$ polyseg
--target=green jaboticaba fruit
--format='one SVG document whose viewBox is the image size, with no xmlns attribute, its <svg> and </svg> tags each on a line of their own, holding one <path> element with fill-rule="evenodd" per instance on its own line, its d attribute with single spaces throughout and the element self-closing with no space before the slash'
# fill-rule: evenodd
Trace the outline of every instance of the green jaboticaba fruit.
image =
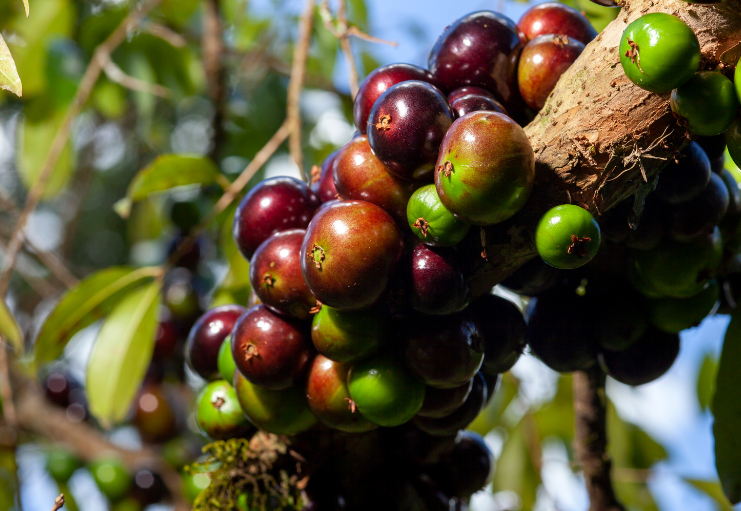
<svg viewBox="0 0 741 511">
<path fill-rule="evenodd" d="M 364 360 L 353 365 L 348 376 L 348 387 L 351 397 L 361 414 L 372 422 L 381 426 L 390 427 L 397 426 L 405 423 L 415 416 L 422 406 L 425 395 L 425 384 L 404 367 L 401 362 L 387 352 Z"/>
<path fill-rule="evenodd" d="M 295 435 L 308 429 L 318 421 L 310 411 L 307 403 L 305 390 L 297 386 L 283 390 L 275 391 L 264 389 L 248 382 L 240 372 L 236 370 L 234 378 L 234 386 L 242 409 L 248 420 L 257 427 L 268 432 L 281 435 Z"/>
<path fill-rule="evenodd" d="M 82 462 L 74 453 L 67 449 L 62 447 L 54 447 L 47 452 L 46 459 L 46 469 L 54 480 L 59 483 L 63 484 L 67 482 L 75 471 L 82 466 Z"/>
<path fill-rule="evenodd" d="M 249 424 L 242 411 L 234 388 L 226 381 L 220 380 L 207 384 L 199 394 L 196 401 L 196 418 L 199 428 L 211 438 L 221 440 L 243 436 L 249 429 Z"/>
<path fill-rule="evenodd" d="M 670 333 L 678 333 L 682 330 L 696 326 L 716 308 L 720 298 L 720 288 L 716 280 L 712 280 L 704 290 L 692 297 L 680 299 L 674 298 L 664 298 L 648 300 L 648 306 L 650 321 L 652 325 L 661 330 Z"/>
<path fill-rule="evenodd" d="M 723 132 L 738 115 L 739 103 L 733 83 L 721 73 L 715 72 L 698 72 L 688 82 L 672 91 L 670 104 L 673 112 L 685 120 L 690 131 L 698 135 L 707 136 L 717 135 Z"/>
<path fill-rule="evenodd" d="M 629 267 L 629 276 L 638 290 L 649 297 L 656 298 L 663 297 L 688 298 L 702 292 L 715 275 L 722 256 L 722 240 L 717 226 L 712 234 L 699 240 L 688 243 L 684 243 L 666 239 L 655 249 L 643 251 L 635 249 L 632 254 L 632 263 Z"/>
<path fill-rule="evenodd" d="M 104 457 L 94 461 L 88 467 L 98 487 L 101 491 L 109 500 L 114 501 L 121 499 L 126 495 L 131 483 L 131 474 L 119 458 Z"/>
<path fill-rule="evenodd" d="M 737 94 L 737 99 L 741 104 L 741 60 L 740 58 L 738 64 L 737 62 L 734 78 L 735 87 Z"/>
<path fill-rule="evenodd" d="M 680 18 L 664 13 L 650 13 L 639 18 L 629 25 L 624 32 L 620 41 L 619 51 L 621 64 L 628 78 L 643 89 L 657 93 L 667 92 L 684 84 L 692 77 L 698 67 L 700 56 L 699 42 L 693 31 Z"/>
<path fill-rule="evenodd" d="M 315 314 L 312 323 L 312 341 L 318 352 L 330 359 L 339 362 L 353 362 L 367 357 L 375 353 L 389 337 L 389 322 L 387 317 L 377 309 L 373 309 L 366 311 L 342 311 L 323 305 L 319 312 Z"/>
<path fill-rule="evenodd" d="M 564 204 L 551 209 L 540 219 L 535 235 L 537 251 L 544 261 L 554 267 L 561 269 L 571 269 L 581 267 L 592 259 L 599 249 L 601 238 L 600 229 L 598 224 L 590 213 L 581 207 L 569 204 Z"/>
<path fill-rule="evenodd" d="M 208 474 L 196 472 L 197 473 L 190 474 L 184 473 L 182 476 L 183 493 L 186 499 L 192 504 L 201 492 L 210 485 L 211 479 Z"/>
<path fill-rule="evenodd" d="M 470 225 L 456 218 L 442 203 L 438 195 L 434 183 L 420 188 L 412 194 L 407 206 L 407 219 L 410 227 L 417 237 L 429 244 L 437 246 L 452 246 L 460 242 L 469 231 Z"/>
<path fill-rule="evenodd" d="M 231 349 L 231 335 L 229 335 L 223 341 L 218 353 L 217 364 L 219 372 L 223 380 L 227 382 L 232 382 L 236 366 Z"/>
<path fill-rule="evenodd" d="M 726 132 L 727 149 L 732 159 L 737 166 L 741 167 L 741 117 L 731 123 Z"/>
<path fill-rule="evenodd" d="M 519 211 L 528 199 L 534 182 L 534 153 L 524 130 L 515 122 L 504 114 L 487 111 L 475 111 L 460 117 L 450 126 L 441 144 L 434 177 L 437 193 L 443 205 L 460 220 L 477 225 L 489 225 L 504 221 Z"/>
</svg>

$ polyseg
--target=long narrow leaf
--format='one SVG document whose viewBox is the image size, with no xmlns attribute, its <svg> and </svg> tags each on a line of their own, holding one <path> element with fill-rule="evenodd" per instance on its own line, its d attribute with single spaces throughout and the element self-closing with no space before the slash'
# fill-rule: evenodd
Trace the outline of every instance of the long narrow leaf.
<svg viewBox="0 0 741 511">
<path fill-rule="evenodd" d="M 0 37 L 0 89 L 5 89 L 15 94 L 20 97 L 22 96 L 22 86 L 20 78 L 18 74 L 14 60 L 10 53 L 9 49 L 1 34 Z"/>
<path fill-rule="evenodd" d="M 23 350 L 23 339 L 22 334 L 15 320 L 4 301 L 0 300 L 0 333 L 11 346 L 15 349 L 18 354 L 22 354 Z"/>
</svg>

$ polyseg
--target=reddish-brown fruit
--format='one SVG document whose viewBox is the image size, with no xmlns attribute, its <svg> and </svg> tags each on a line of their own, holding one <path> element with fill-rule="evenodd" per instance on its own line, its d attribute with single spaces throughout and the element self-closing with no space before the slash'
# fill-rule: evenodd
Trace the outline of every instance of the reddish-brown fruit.
<svg viewBox="0 0 741 511">
<path fill-rule="evenodd" d="M 319 198 L 324 203 L 336 199 L 338 193 L 334 183 L 332 170 L 334 161 L 338 151 L 335 151 L 327 156 L 320 167 L 315 166 L 312 168 L 311 181 L 311 189 Z"/>
<path fill-rule="evenodd" d="M 547 2 L 533 7 L 523 14 L 517 25 L 525 36 L 527 41 L 534 39 L 540 35 L 557 34 L 565 35 L 586 45 L 597 36 L 597 32 L 586 17 L 577 10 L 564 4 L 553 2 Z"/>
<path fill-rule="evenodd" d="M 135 403 L 133 422 L 145 443 L 157 443 L 164 442 L 174 437 L 177 433 L 177 425 L 176 414 L 163 389 L 158 385 L 148 385 L 142 389 Z"/>
</svg>

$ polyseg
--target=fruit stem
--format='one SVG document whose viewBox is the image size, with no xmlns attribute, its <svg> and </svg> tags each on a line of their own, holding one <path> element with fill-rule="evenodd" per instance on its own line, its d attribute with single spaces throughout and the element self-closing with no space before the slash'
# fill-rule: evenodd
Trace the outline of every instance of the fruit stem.
<svg viewBox="0 0 741 511">
<path fill-rule="evenodd" d="M 607 408 L 607 399 L 605 391 L 606 374 L 597 366 L 585 372 L 578 371 L 574 373 L 573 380 L 575 423 L 575 434 L 574 447 L 577 460 L 583 470 L 590 501 L 589 511 L 626 511 L 616 498 L 610 477 L 611 463 L 610 455 L 606 452 L 607 442 L 606 422 Z"/>
</svg>

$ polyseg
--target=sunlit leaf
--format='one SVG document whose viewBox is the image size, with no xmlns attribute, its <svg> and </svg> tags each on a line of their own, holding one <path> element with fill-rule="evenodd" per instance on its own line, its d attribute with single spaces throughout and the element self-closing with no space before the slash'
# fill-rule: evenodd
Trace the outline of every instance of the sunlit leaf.
<svg viewBox="0 0 741 511">
<path fill-rule="evenodd" d="M 30 14 L 29 9 L 29 5 L 28 0 L 22 0 L 24 5 L 26 16 L 28 18 Z"/>
<path fill-rule="evenodd" d="M 647 484 L 636 482 L 615 480 L 619 475 L 613 474 L 613 485 L 618 501 L 622 503 L 627 509 L 645 511 L 660 511 L 656 504 Z"/>
<path fill-rule="evenodd" d="M 607 422 L 607 430 L 609 441 L 608 449 L 610 453 L 615 467 L 621 467 L 633 469 L 648 469 L 660 461 L 666 459 L 667 453 L 664 447 L 657 442 L 638 426 L 624 421 L 620 418 L 613 404 L 608 401 Z"/>
<path fill-rule="evenodd" d="M 716 481 L 708 481 L 686 478 L 685 481 L 686 482 L 712 499 L 718 506 L 719 511 L 733 511 L 733 506 L 728 501 L 728 500 L 724 494 L 720 484 Z"/>
<path fill-rule="evenodd" d="M 518 494 L 522 500 L 521 509 L 532 509 L 535 503 L 537 489 L 541 482 L 540 476 L 534 467 L 524 434 L 522 420 L 517 427 L 511 431 L 503 447 L 502 453 L 497 461 L 493 481 L 493 492 L 508 490 Z"/>
<path fill-rule="evenodd" d="M 8 47 L 0 33 L 0 88 L 10 91 L 18 96 L 22 96 L 22 86 L 20 78 L 17 71 L 15 63 Z"/>
<path fill-rule="evenodd" d="M 20 177 L 27 189 L 31 188 L 38 178 L 50 147 L 63 120 L 64 111 L 60 109 L 49 116 L 42 119 L 33 119 L 28 115 L 22 125 L 22 149 L 18 153 L 18 169 Z M 71 175 L 73 168 L 73 154 L 71 142 L 67 142 L 45 187 L 44 198 L 53 197 L 63 190 Z"/>
<path fill-rule="evenodd" d="M 101 327 L 88 363 L 86 382 L 86 390 L 91 414 L 99 420 L 104 427 L 109 428 L 121 422 L 125 419 L 145 374 L 153 353 L 157 323 L 156 309 L 159 303 L 161 283 L 155 282 L 129 292 L 112 310 Z"/>
<path fill-rule="evenodd" d="M 698 376 L 697 387 L 697 393 L 699 402 L 703 410 L 706 410 L 710 406 L 715 388 L 715 383 L 717 374 L 718 366 L 717 360 L 709 355 L 706 355 L 704 359 Z"/>
<path fill-rule="evenodd" d="M 163 192 L 180 186 L 213 184 L 217 181 L 220 175 L 219 169 L 210 158 L 202 156 L 168 154 L 157 157 L 150 165 L 139 171 L 130 184 L 127 193 L 126 198 L 116 204 L 114 209 L 125 219 L 130 213 L 132 203 L 145 198 L 151 194 Z"/>
<path fill-rule="evenodd" d="M 4 338 L 19 354 L 23 352 L 23 339 L 22 334 L 18 325 L 6 304 L 3 300 L 0 300 L 0 333 Z"/>
<path fill-rule="evenodd" d="M 43 325 L 35 343 L 35 359 L 37 367 L 58 357 L 68 342 L 75 333 L 106 315 L 123 294 L 146 279 L 155 275 L 158 270 L 154 268 L 111 267 L 95 273 L 83 280 L 74 288 L 68 291 L 60 300 Z"/>
<path fill-rule="evenodd" d="M 735 309 L 726 332 L 717 375 L 715 395 L 712 402 L 715 419 L 713 426 L 715 445 L 716 466 L 724 492 L 731 502 L 735 504 L 741 501 L 741 434 L 741 399 L 739 399 L 739 389 L 741 389 L 741 372 L 738 368 L 738 364 L 741 359 L 741 309 Z"/>
<path fill-rule="evenodd" d="M 558 385 L 556 394 L 553 400 L 549 403 L 544 404 L 534 415 L 538 428 L 538 433 L 541 438 L 546 438 L 550 436 L 555 436 L 560 438 L 568 445 L 572 444 L 575 426 L 574 421 L 573 396 L 573 380 L 571 375 L 561 375 L 558 381 Z"/>
</svg>

